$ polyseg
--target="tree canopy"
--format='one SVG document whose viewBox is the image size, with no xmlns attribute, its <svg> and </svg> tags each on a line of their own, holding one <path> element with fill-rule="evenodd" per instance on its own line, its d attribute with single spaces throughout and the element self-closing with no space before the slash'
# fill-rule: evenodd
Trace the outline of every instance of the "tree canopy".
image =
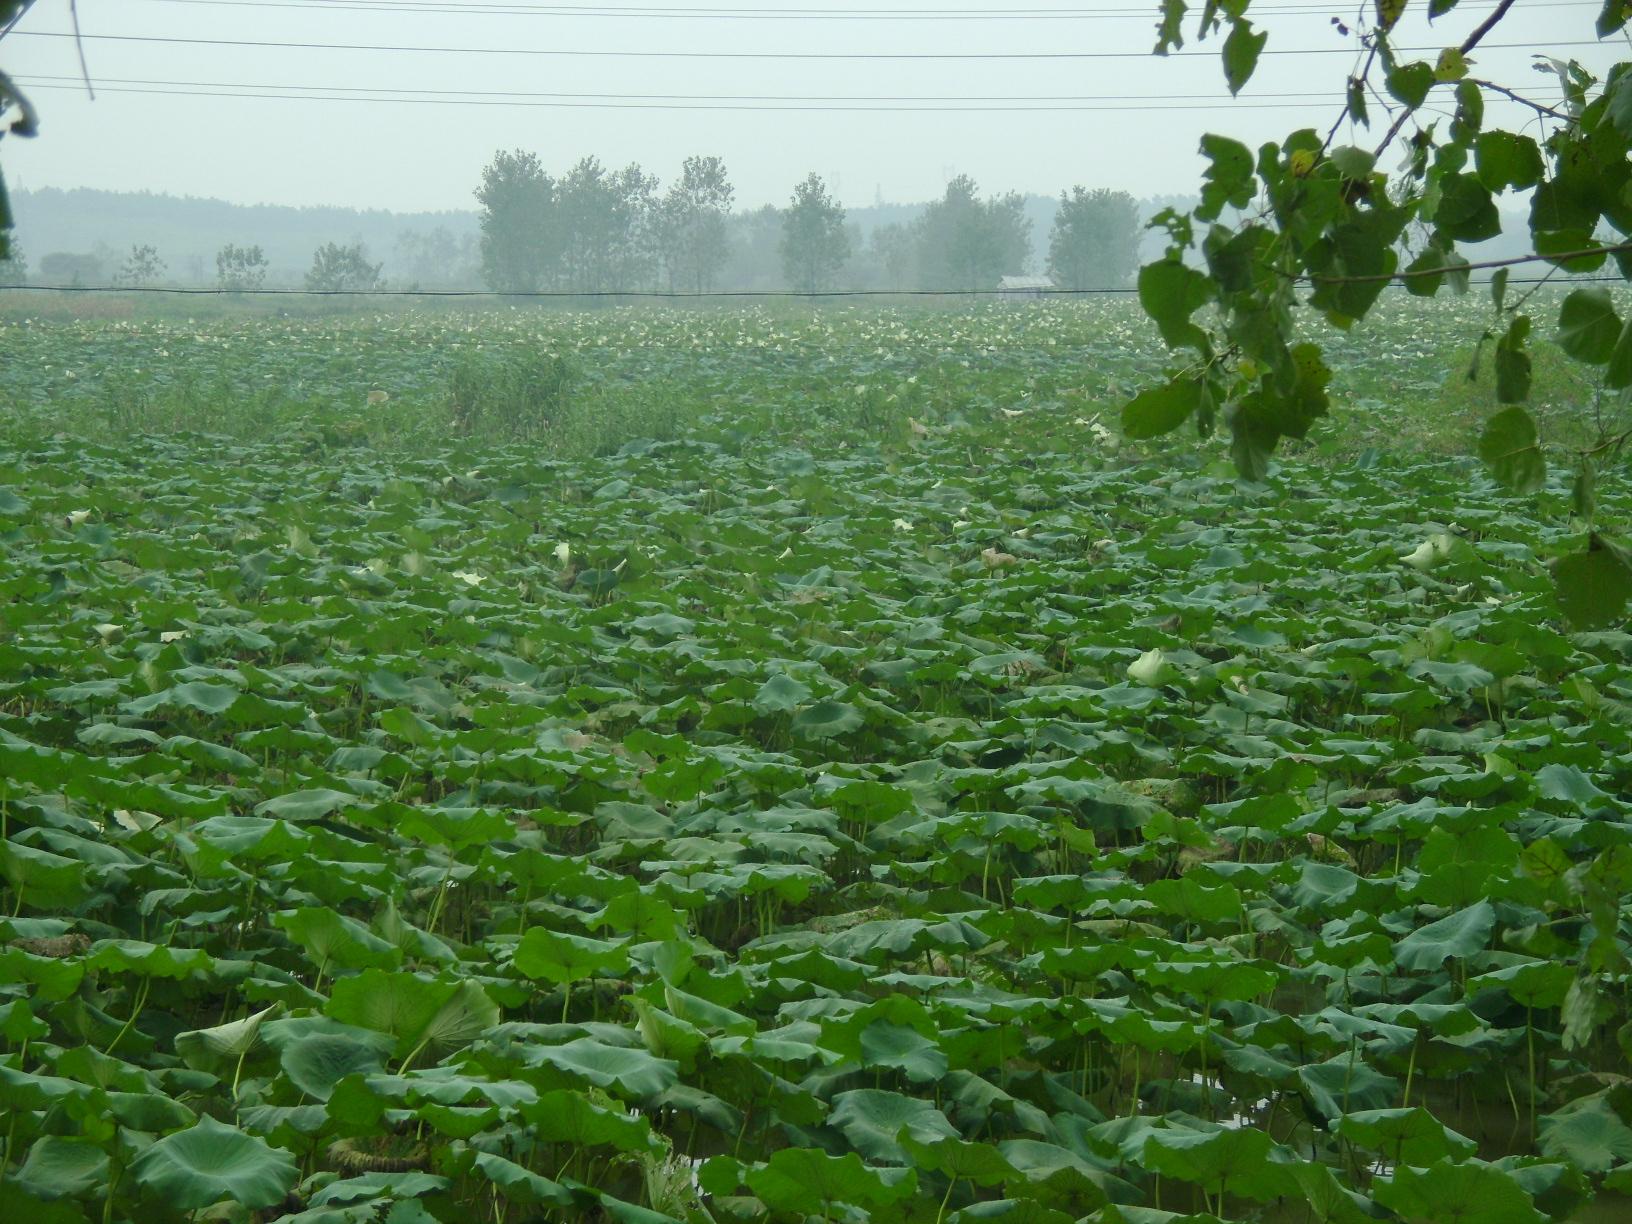
<svg viewBox="0 0 1632 1224">
<path fill-rule="evenodd" d="M 4 71 L 0 71 L 0 138 L 9 135 L 28 137 L 36 135 L 38 127 L 37 115 L 32 105 Z M 0 176 L 0 262 L 9 259 L 12 240 L 11 232 L 14 222 L 3 178 Z M 34 0 L 0 0 L 0 29 L 10 28 L 32 4 Z"/>
<path fill-rule="evenodd" d="M 1059 287 L 1070 289 L 1115 288 L 1126 284 L 1137 266 L 1139 237 L 1139 211 L 1136 201 L 1126 192 L 1102 188 L 1090 190 L 1078 185 L 1070 193 L 1062 192 L 1051 235 L 1048 256 L 1048 271 Z"/>
<path fill-rule="evenodd" d="M 1139 299 L 1174 354 L 1168 377 L 1124 406 L 1123 427 L 1132 437 L 1151 438 L 1192 422 L 1204 435 L 1224 425 L 1237 468 L 1246 479 L 1262 480 L 1281 438 L 1301 438 L 1328 409 L 1329 372 L 1320 345 L 1299 332 L 1299 314 L 1312 309 L 1337 328 L 1352 328 L 1393 284 L 1419 296 L 1468 291 L 1474 271 L 1487 272 L 1492 304 L 1475 369 L 1492 378 L 1500 410 L 1491 417 L 1478 449 L 1494 477 L 1518 493 L 1538 493 L 1548 481 L 1548 464 L 1535 419 L 1528 410 L 1536 291 L 1562 275 L 1616 269 L 1623 280 L 1632 274 L 1632 64 L 1618 62 L 1601 81 L 1577 62 L 1544 61 L 1559 98 L 1543 100 L 1477 74 L 1476 50 L 1513 8 L 1513 0 L 1500 0 L 1462 41 L 1427 59 L 1410 58 L 1396 45 L 1406 16 L 1442 17 L 1458 0 L 1378 0 L 1353 29 L 1360 57 L 1340 112 L 1327 130 L 1304 128 L 1254 150 L 1226 135 L 1204 135 L 1199 149 L 1207 161 L 1199 204 L 1188 212 L 1168 209 L 1152 220 L 1168 236 L 1165 255 L 1138 272 Z M 1570 458 L 1575 474 L 1570 511 L 1580 522 L 1584 549 L 1554 567 L 1565 605 L 1580 624 L 1603 624 L 1618 617 L 1632 588 L 1632 553 L 1597 523 L 1592 488 L 1598 466 L 1621 458 L 1632 432 L 1623 415 L 1607 414 L 1595 444 Z M 1632 379 L 1632 321 L 1622 321 L 1607 293 L 1588 286 L 1566 294 L 1555 327 L 1563 350 L 1601 372 L 1601 393 L 1623 407 Z M 1190 29 L 1197 41 L 1222 34 L 1221 67 L 1232 94 L 1250 81 L 1270 35 L 1252 22 L 1252 0 L 1206 4 Z M 1461 249 L 1503 232 L 1497 197 L 1528 194 L 1529 255 L 1502 260 L 1472 261 Z M 1184 0 L 1162 0 L 1157 54 L 1183 47 L 1189 8 Z M 1628 0 L 1607 0 L 1595 21 L 1599 38 L 1621 31 L 1632 11 Z M 1496 101 L 1520 105 L 1539 133 L 1489 122 L 1486 105 Z M 1510 268 L 1539 270 L 1520 293 Z"/>
<path fill-rule="evenodd" d="M 1015 192 L 982 200 L 977 183 L 965 174 L 949 181 L 942 199 L 932 202 L 915 224 L 920 241 L 920 273 L 926 288 L 941 290 L 991 290 L 1004 274 L 1024 272 L 1029 259 L 1031 222 L 1024 214 L 1024 198 Z"/>
<path fill-rule="evenodd" d="M 780 249 L 788 282 L 802 291 L 812 293 L 831 287 L 833 278 L 850 254 L 850 239 L 845 227 L 845 210 L 829 193 L 822 177 L 812 172 L 795 190 L 784 216 Z"/>
</svg>

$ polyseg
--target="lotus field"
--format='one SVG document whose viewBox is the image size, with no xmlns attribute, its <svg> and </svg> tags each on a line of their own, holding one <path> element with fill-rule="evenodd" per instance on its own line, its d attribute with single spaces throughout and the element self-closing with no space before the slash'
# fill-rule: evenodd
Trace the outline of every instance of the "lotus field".
<svg viewBox="0 0 1632 1224">
<path fill-rule="evenodd" d="M 6 315 L 0 347 L 0 1220 L 327 1224 L 567 1221 L 1224 1221 L 1514 1224 L 1632 1218 L 1628 893 L 1632 893 L 1632 635 L 1569 629 L 1546 564 L 1581 543 L 1564 473 L 1539 499 L 1504 496 L 1471 458 L 1432 459 L 1411 429 L 1475 429 L 1490 392 L 1459 383 L 1480 307 L 1402 303 L 1343 343 L 1334 423 L 1255 486 L 1236 481 L 1218 440 L 1140 448 L 1117 437 L 1117 403 L 1163 363 L 1159 345 L 1114 302 L 946 312 L 617 312 L 66 320 Z M 1597 490 L 1606 519 L 1632 513 L 1618 475 Z M 1556 387 L 1555 429 L 1590 409 Z"/>
</svg>

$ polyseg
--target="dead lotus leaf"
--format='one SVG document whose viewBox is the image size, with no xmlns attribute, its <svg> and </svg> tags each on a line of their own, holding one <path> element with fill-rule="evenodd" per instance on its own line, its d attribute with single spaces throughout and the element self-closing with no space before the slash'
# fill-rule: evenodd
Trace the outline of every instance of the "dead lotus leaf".
<svg viewBox="0 0 1632 1224">
<path fill-rule="evenodd" d="M 20 938 L 11 940 L 7 946 L 39 956 L 54 959 L 63 959 L 87 951 L 92 941 L 85 935 L 78 932 L 50 937 Z"/>
</svg>

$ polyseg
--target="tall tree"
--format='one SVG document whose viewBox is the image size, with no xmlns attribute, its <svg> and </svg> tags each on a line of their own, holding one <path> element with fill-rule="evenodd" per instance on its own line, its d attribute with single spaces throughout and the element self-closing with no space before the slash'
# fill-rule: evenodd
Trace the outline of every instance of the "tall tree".
<svg viewBox="0 0 1632 1224">
<path fill-rule="evenodd" d="M 258 289 L 263 285 L 269 264 L 260 246 L 238 246 L 229 242 L 218 251 L 216 259 L 219 286 L 226 291 L 237 292 Z"/>
<path fill-rule="evenodd" d="M 608 171 L 596 157 L 586 157 L 571 168 L 557 186 L 562 240 L 563 285 L 577 292 L 592 293 L 635 289 L 647 282 L 652 262 L 651 241 L 653 198 L 658 182 L 634 163 L 618 171 Z"/>
<path fill-rule="evenodd" d="M 132 287 L 143 287 L 153 285 L 162 277 L 167 266 L 153 245 L 134 245 L 114 279 L 115 284 Z"/>
<path fill-rule="evenodd" d="M 1014 192 L 982 201 L 975 181 L 961 174 L 950 182 L 942 199 L 931 203 L 916 223 L 921 287 L 934 290 L 981 290 L 995 288 L 1002 275 L 1026 271 L 1030 258 L 1030 219 L 1025 215 L 1023 197 Z"/>
<path fill-rule="evenodd" d="M 722 281 L 734 289 L 773 289 L 784 284 L 781 274 L 779 250 L 783 227 L 783 211 L 772 204 L 765 204 L 758 208 L 733 214 L 728 219 L 728 261 L 721 274 Z"/>
<path fill-rule="evenodd" d="M 1057 285 L 1068 289 L 1119 288 L 1127 283 L 1138 264 L 1140 231 L 1138 206 L 1132 196 L 1125 192 L 1101 188 L 1091 191 L 1076 185 L 1069 194 L 1062 192 L 1050 237 L 1047 269 Z"/>
<path fill-rule="evenodd" d="M 51 252 L 40 259 L 40 276 L 44 283 L 79 287 L 103 284 L 108 274 L 108 265 L 102 254 L 94 249 L 91 253 Z"/>
<path fill-rule="evenodd" d="M 479 240 L 468 234 L 457 240 L 445 226 L 438 226 L 428 231 L 405 231 L 396 238 L 392 264 L 395 277 L 410 285 L 425 288 L 467 287 L 480 257 L 477 252 Z"/>
<path fill-rule="evenodd" d="M 789 283 L 800 291 L 814 293 L 832 287 L 834 277 L 850 255 L 850 239 L 845 227 L 845 209 L 829 195 L 821 177 L 812 172 L 794 191 L 789 207 L 784 214 L 780 250 L 785 274 Z"/>
<path fill-rule="evenodd" d="M 481 276 L 490 288 L 505 293 L 533 293 L 550 286 L 557 274 L 560 252 L 556 185 L 535 154 L 517 149 L 512 152 L 498 151 L 484 172 L 475 196 L 481 206 L 480 223 Z"/>
<path fill-rule="evenodd" d="M 872 257 L 882 276 L 884 287 L 898 291 L 906 287 L 912 268 L 915 251 L 913 234 L 910 227 L 897 221 L 879 226 L 872 232 L 870 243 Z"/>
<path fill-rule="evenodd" d="M 701 292 L 711 289 L 730 252 L 727 222 L 734 194 L 721 158 L 693 156 L 684 160 L 681 178 L 672 185 L 656 210 L 654 229 L 659 256 L 666 270 L 669 287 Z"/>
<path fill-rule="evenodd" d="M 372 291 L 380 287 L 380 274 L 383 264 L 369 262 L 367 249 L 361 241 L 344 246 L 331 242 L 315 250 L 312 266 L 305 275 L 306 290 L 317 292 L 345 292 Z"/>
<path fill-rule="evenodd" d="M 20 242 L 13 236 L 7 255 L 0 257 L 0 285 L 20 285 L 26 283 L 28 274 L 28 266 L 27 259 Z"/>
</svg>

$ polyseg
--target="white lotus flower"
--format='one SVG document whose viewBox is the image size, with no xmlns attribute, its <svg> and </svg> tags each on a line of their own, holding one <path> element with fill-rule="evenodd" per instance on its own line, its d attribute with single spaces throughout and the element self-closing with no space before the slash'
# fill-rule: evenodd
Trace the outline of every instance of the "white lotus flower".
<svg viewBox="0 0 1632 1224">
<path fill-rule="evenodd" d="M 1156 687 L 1171 669 L 1162 651 L 1158 648 L 1146 652 L 1126 669 L 1127 678 L 1146 687 Z"/>
</svg>

